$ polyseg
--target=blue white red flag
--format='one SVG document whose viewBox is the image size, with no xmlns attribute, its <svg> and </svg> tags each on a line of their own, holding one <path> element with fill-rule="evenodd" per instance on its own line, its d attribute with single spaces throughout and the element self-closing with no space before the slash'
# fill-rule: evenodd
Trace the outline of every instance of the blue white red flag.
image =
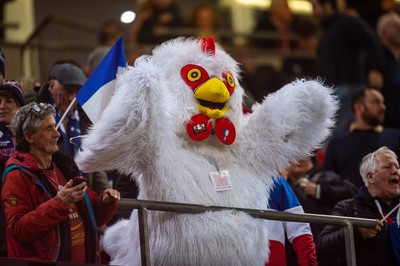
<svg viewBox="0 0 400 266">
<path fill-rule="evenodd" d="M 126 61 L 122 39 L 122 36 L 114 45 L 107 54 L 79 91 L 76 97 L 79 104 L 80 104 L 91 121 L 94 125 L 99 119 L 101 114 L 108 104 L 115 91 L 115 87 L 116 75 L 126 67 Z"/>
</svg>

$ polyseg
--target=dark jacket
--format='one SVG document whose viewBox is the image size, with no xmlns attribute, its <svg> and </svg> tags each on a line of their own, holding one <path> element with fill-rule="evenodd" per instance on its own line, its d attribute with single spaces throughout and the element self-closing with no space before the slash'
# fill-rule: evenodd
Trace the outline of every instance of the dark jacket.
<svg viewBox="0 0 400 266">
<path fill-rule="evenodd" d="M 6 166 L 18 167 L 10 171 L 6 167 L 1 198 L 5 213 L 7 224 L 7 236 L 8 256 L 13 258 L 38 259 L 56 261 L 70 261 L 70 227 L 68 218 L 69 207 L 56 196 L 57 192 L 54 187 L 38 167 L 37 159 L 29 153 L 20 153 L 15 151 L 13 155 L 7 162 Z M 101 196 L 97 196 L 95 192 L 88 188 L 83 199 L 77 203 L 78 210 L 84 222 L 85 232 L 85 250 L 87 262 L 92 263 L 99 262 L 99 248 L 96 227 L 104 225 L 113 215 L 118 204 L 104 204 Z M 53 158 L 53 167 L 59 169 L 66 181 L 78 175 L 78 169 L 72 160 L 58 152 Z"/>
<path fill-rule="evenodd" d="M 388 229 L 385 225 L 375 238 L 368 238 L 364 240 L 358 232 L 357 228 L 354 228 L 355 251 L 357 265 L 370 266 L 379 266 L 398 265 L 395 260 Z M 321 260 L 321 265 L 346 265 L 345 237 L 345 229 L 339 226 L 327 225 L 318 237 L 317 244 L 317 256 Z M 376 198 L 372 197 L 365 186 L 359 189 L 357 194 L 351 199 L 342 201 L 337 204 L 332 211 L 332 215 L 364 218 L 377 219 L 382 219 L 381 215 L 374 201 Z M 387 206 L 383 201 L 379 201 L 384 213 L 388 213 L 399 201 L 397 198 L 391 206 Z M 395 221 L 396 211 L 391 216 Z"/>
</svg>

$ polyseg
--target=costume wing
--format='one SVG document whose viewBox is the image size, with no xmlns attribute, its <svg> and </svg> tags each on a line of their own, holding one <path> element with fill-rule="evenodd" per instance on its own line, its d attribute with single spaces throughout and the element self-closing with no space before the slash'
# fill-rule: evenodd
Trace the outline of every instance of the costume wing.
<svg viewBox="0 0 400 266">
<path fill-rule="evenodd" d="M 115 169 L 127 172 L 134 172 L 133 166 L 138 165 L 132 162 L 140 161 L 144 162 L 146 158 L 143 152 L 148 153 L 150 148 L 147 133 L 152 130 L 152 125 L 148 125 L 150 104 L 156 104 L 159 91 L 157 87 L 159 83 L 157 77 L 152 75 L 155 73 L 153 65 L 148 61 L 146 57 L 143 57 L 138 60 L 136 67 L 130 67 L 122 74 L 117 76 L 116 87 L 116 91 L 107 107 L 104 111 L 99 121 L 92 127 L 87 135 L 83 137 L 82 150 L 76 155 L 76 161 L 82 171 L 87 172 Z"/>
<path fill-rule="evenodd" d="M 260 169 L 261 172 L 267 169 L 275 169 L 279 170 L 287 167 L 289 162 L 293 162 L 310 153 L 320 145 L 325 140 L 334 124 L 333 118 L 338 106 L 337 100 L 332 94 L 332 89 L 324 86 L 320 82 L 316 81 L 297 80 L 286 85 L 275 93 L 271 94 L 265 98 L 262 104 L 253 107 L 253 112 L 244 123 L 243 134 L 238 137 L 242 138 L 238 143 L 242 143 L 241 150 L 243 159 L 248 160 L 247 164 L 254 169 Z"/>
</svg>

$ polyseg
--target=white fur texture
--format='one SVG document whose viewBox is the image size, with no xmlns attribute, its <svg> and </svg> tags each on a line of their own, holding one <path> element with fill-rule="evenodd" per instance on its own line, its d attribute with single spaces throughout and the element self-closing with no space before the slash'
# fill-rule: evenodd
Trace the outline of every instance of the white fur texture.
<svg viewBox="0 0 400 266">
<path fill-rule="evenodd" d="M 267 97 L 262 104 L 255 106 L 252 114 L 246 116 L 242 114 L 243 89 L 239 85 L 239 69 L 237 63 L 218 46 L 214 57 L 201 52 L 198 40 L 180 38 L 163 44 L 155 49 L 152 55 L 139 58 L 134 67 L 128 67 L 125 73 L 117 77 L 117 90 L 101 119 L 83 140 L 83 149 L 76 158 L 81 169 L 86 172 L 114 169 L 136 176 L 140 187 L 139 199 L 258 209 L 266 209 L 272 182 L 271 177 L 294 161 L 310 153 L 327 137 L 333 124 L 332 118 L 337 108 L 337 103 L 331 94 L 331 90 L 317 81 L 298 80 L 285 86 L 277 92 Z M 268 221 L 253 218 L 244 213 L 234 213 L 230 211 L 210 212 L 199 214 L 180 214 L 150 211 L 148 219 L 151 259 L 152 265 L 264 265 L 269 253 L 268 242 Z M 230 70 L 236 80 L 237 87 L 228 103 L 229 109 L 226 116 L 234 123 L 237 133 L 236 141 L 230 146 L 224 145 L 213 135 L 201 142 L 192 141 L 187 135 L 186 126 L 190 118 L 198 112 L 192 90 L 185 84 L 180 75 L 181 68 L 188 63 L 200 65 L 210 74 L 220 78 L 225 70 Z M 112 259 L 111 264 L 122 265 L 140 265 L 140 252 L 137 219 L 136 209 L 128 220 L 121 221 L 107 230 L 101 244 Z M 215 192 L 208 173 L 218 170 L 229 170 L 233 186 L 231 191 Z"/>
</svg>

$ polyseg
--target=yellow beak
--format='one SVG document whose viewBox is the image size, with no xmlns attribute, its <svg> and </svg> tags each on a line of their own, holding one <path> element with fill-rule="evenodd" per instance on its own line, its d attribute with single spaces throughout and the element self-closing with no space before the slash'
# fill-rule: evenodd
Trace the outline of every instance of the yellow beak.
<svg viewBox="0 0 400 266">
<path fill-rule="evenodd" d="M 217 119 L 223 118 L 229 108 L 225 104 L 230 98 L 230 94 L 224 83 L 219 79 L 215 77 L 212 77 L 204 83 L 197 88 L 194 93 L 196 98 L 199 102 L 198 108 L 199 112 L 206 116 L 210 118 Z"/>
</svg>

